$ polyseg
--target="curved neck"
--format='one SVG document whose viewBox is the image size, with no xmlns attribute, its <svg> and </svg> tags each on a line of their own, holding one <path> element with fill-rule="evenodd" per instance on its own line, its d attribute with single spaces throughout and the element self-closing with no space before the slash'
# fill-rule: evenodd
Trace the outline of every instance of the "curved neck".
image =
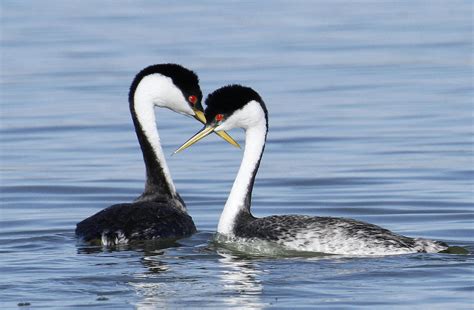
<svg viewBox="0 0 474 310">
<path fill-rule="evenodd" d="M 246 129 L 246 138 L 245 149 L 242 161 L 236 178 L 233 184 L 231 191 L 220 218 L 218 226 L 218 233 L 225 234 L 233 234 L 236 218 L 242 213 L 250 214 L 251 201 L 252 191 L 255 179 L 264 150 L 268 126 L 266 117 L 262 117 L 255 125 Z"/>
<path fill-rule="evenodd" d="M 163 153 L 157 128 L 152 100 L 145 94 L 138 91 L 130 98 L 130 109 L 138 140 L 142 151 L 146 169 L 146 180 L 144 193 L 136 200 L 152 200 L 157 197 L 165 195 L 171 197 L 176 196 L 176 191 Z"/>
</svg>

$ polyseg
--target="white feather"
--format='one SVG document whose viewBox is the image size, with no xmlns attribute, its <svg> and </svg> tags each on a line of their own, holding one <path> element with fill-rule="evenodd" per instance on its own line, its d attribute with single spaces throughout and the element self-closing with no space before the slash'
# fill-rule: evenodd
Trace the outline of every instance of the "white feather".
<svg viewBox="0 0 474 310">
<path fill-rule="evenodd" d="M 217 131 L 224 130 L 229 130 L 236 127 L 240 127 L 246 129 L 246 140 L 245 149 L 241 165 L 237 176 L 220 218 L 217 231 L 218 233 L 232 235 L 236 217 L 243 208 L 248 186 L 252 176 L 252 174 L 259 159 L 265 143 L 266 127 L 266 121 L 264 112 L 259 103 L 255 101 L 251 101 L 241 109 L 235 112 L 220 125 L 216 129 Z"/>
<path fill-rule="evenodd" d="M 184 97 L 180 89 L 175 86 L 171 78 L 158 74 L 152 74 L 143 78 L 140 82 L 135 92 L 134 99 L 134 105 L 136 114 L 139 122 L 158 159 L 161 164 L 167 181 L 174 194 L 177 193 L 160 143 L 160 139 L 157 128 L 154 110 L 154 106 L 168 108 L 178 113 L 192 116 L 195 114 Z"/>
</svg>

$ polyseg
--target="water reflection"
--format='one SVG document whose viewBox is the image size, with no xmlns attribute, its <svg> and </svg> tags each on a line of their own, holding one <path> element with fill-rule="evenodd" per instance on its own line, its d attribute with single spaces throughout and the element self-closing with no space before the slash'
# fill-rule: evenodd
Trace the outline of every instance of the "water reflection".
<svg viewBox="0 0 474 310">
<path fill-rule="evenodd" d="M 158 259 L 157 260 L 158 256 L 163 255 L 164 252 L 160 252 L 158 253 L 154 253 L 153 256 L 144 256 L 142 260 L 141 260 L 143 264 L 149 271 L 149 273 L 157 274 L 160 273 L 165 272 L 169 270 L 169 268 L 166 263 Z"/>
<path fill-rule="evenodd" d="M 173 283 L 180 283 L 173 280 L 174 274 L 163 276 L 170 270 L 170 266 L 163 258 L 166 248 L 177 248 L 182 245 L 174 241 L 168 241 L 166 242 L 149 240 L 151 241 L 137 242 L 132 244 L 118 245 L 112 247 L 98 246 L 93 246 L 79 241 L 77 245 L 77 253 L 82 254 L 102 257 L 111 254 L 113 258 L 122 256 L 122 260 L 132 256 L 134 261 L 139 261 L 142 268 L 140 268 L 130 275 L 127 274 L 138 266 L 130 264 L 121 271 L 126 276 L 121 281 L 125 284 L 132 287 L 135 292 L 141 299 L 136 306 L 139 309 L 153 309 L 167 307 L 170 298 L 170 289 L 166 287 L 168 282 Z M 114 261 L 107 263 L 98 263 L 95 265 L 115 265 L 119 263 Z M 104 299 L 96 299 L 100 302 Z"/>
<path fill-rule="evenodd" d="M 135 251 L 142 252 L 146 255 L 151 256 L 158 255 L 156 253 L 163 254 L 163 249 L 182 246 L 175 240 L 155 240 L 139 241 L 127 244 L 120 244 L 111 246 L 97 245 L 90 244 L 86 243 L 81 240 L 77 240 L 77 244 L 76 245 L 78 254 L 90 254 L 105 253 L 119 251 Z"/>
<path fill-rule="evenodd" d="M 166 272 L 170 271 L 170 267 L 162 258 L 163 252 L 158 250 L 155 252 L 151 251 L 147 251 L 141 261 L 146 270 L 145 272 L 140 272 L 135 274 L 133 280 L 129 281 L 128 285 L 132 286 L 135 292 L 140 298 L 136 305 L 136 309 L 148 309 L 167 308 L 171 306 L 169 303 L 170 295 L 173 291 L 168 285 L 167 282 L 176 283 L 173 279 L 173 275 L 165 276 Z M 170 282 L 166 280 L 170 278 Z"/>
<path fill-rule="evenodd" d="M 262 301 L 263 285 L 261 278 L 264 272 L 258 262 L 247 257 L 243 258 L 226 249 L 216 248 L 208 243 L 214 234 L 208 233 L 198 233 L 193 237 L 184 241 L 190 244 L 174 248 L 170 248 L 165 250 L 159 249 L 145 251 L 141 263 L 145 270 L 141 270 L 134 274 L 128 284 L 132 287 L 139 300 L 134 306 L 138 309 L 175 308 L 191 304 L 198 308 L 200 304 L 206 305 L 209 301 L 207 297 L 217 293 L 221 298 L 215 299 L 215 306 L 221 308 L 231 308 L 262 309 L 267 305 Z M 176 295 L 182 296 L 177 300 Z"/>
<path fill-rule="evenodd" d="M 224 299 L 226 306 L 242 308 L 262 309 L 265 305 L 262 300 L 263 285 L 260 278 L 263 272 L 255 261 L 246 260 L 222 251 L 217 251 L 220 256 L 218 260 L 221 265 L 220 267 L 221 271 L 219 275 L 223 290 L 228 296 Z"/>
</svg>

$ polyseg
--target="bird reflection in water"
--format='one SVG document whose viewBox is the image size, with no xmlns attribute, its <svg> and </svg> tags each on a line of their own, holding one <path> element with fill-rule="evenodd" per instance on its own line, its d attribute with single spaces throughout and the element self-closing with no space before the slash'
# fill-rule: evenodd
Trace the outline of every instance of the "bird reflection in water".
<svg viewBox="0 0 474 310">
<path fill-rule="evenodd" d="M 170 292 L 168 288 L 166 288 L 168 275 L 167 277 L 166 272 L 170 270 L 170 266 L 163 260 L 162 256 L 164 252 L 160 250 L 152 250 L 150 251 L 145 251 L 144 256 L 141 260 L 142 264 L 146 267 L 146 271 L 137 273 L 133 277 L 133 279 L 128 284 L 133 287 L 137 295 L 141 297 L 141 300 L 135 305 L 136 309 L 148 309 L 167 308 L 172 305 L 168 304 Z"/>
<path fill-rule="evenodd" d="M 265 303 L 262 301 L 261 297 L 263 289 L 263 285 L 260 277 L 265 272 L 261 270 L 257 262 L 246 259 L 218 250 L 220 267 L 220 274 L 219 272 L 220 281 L 223 285 L 223 294 L 229 295 L 225 299 L 226 306 L 235 307 L 250 309 L 261 309 L 265 307 Z"/>
</svg>

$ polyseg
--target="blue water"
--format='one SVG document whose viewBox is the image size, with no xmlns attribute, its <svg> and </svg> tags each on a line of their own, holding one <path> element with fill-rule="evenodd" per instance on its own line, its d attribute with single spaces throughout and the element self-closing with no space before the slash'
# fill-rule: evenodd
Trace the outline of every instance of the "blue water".
<svg viewBox="0 0 474 310">
<path fill-rule="evenodd" d="M 336 1 L 182 2 L 172 1 L 4 1 L 0 2 L 1 38 L 0 178 L 1 192 L 0 227 L 0 307 L 10 310 L 29 303 L 31 309 L 52 308 L 232 308 L 346 308 L 467 309 L 474 305 L 474 255 L 420 254 L 371 258 L 334 256 L 316 257 L 254 257 L 222 248 L 210 242 L 243 153 L 212 136 L 179 155 L 167 158 L 176 184 L 200 232 L 165 249 L 153 244 L 113 251 L 83 245 L 74 236 L 75 223 L 111 204 L 131 201 L 143 190 L 144 168 L 128 110 L 127 91 L 135 72 L 152 63 L 176 62 L 197 71 L 205 94 L 227 83 L 241 83 L 257 89 L 269 107 L 270 134 L 253 195 L 253 213 L 258 216 L 293 213 L 349 217 L 373 223 L 405 235 L 436 239 L 474 251 L 473 158 L 472 2 L 468 1 L 390 1 L 370 2 Z M 164 149 L 169 154 L 202 126 L 192 120 L 162 109 L 156 114 Z M 231 134 L 242 143 L 242 132 L 235 130 Z"/>
</svg>

